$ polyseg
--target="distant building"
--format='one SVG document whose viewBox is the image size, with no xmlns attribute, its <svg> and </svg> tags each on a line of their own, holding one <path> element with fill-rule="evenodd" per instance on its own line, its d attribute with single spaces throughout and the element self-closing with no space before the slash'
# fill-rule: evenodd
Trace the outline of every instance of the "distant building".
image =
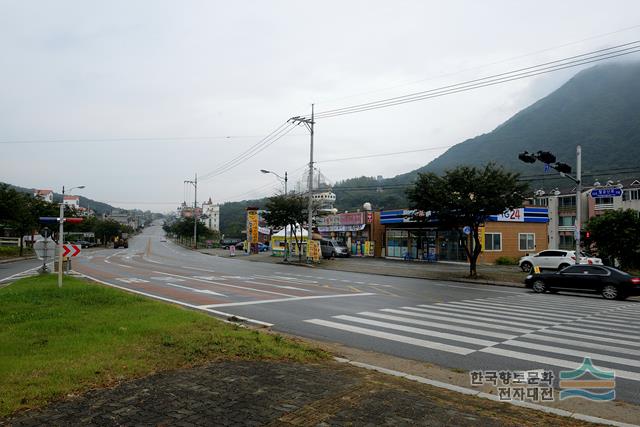
<svg viewBox="0 0 640 427">
<path fill-rule="evenodd" d="M 33 194 L 35 198 L 37 198 L 46 202 L 53 203 L 53 191 L 48 189 L 35 189 Z"/>
<path fill-rule="evenodd" d="M 77 209 L 78 208 L 80 207 L 80 201 L 79 196 L 69 195 L 65 195 L 63 198 L 63 204 Z"/>
<path fill-rule="evenodd" d="M 203 203 L 201 220 L 209 229 L 216 231 L 220 231 L 220 207 L 218 204 L 214 204 L 210 196 L 209 200 Z"/>
<path fill-rule="evenodd" d="M 184 218 L 190 218 L 193 216 L 194 208 L 190 206 L 189 206 L 184 202 L 178 207 L 177 212 L 179 217 Z M 197 207 L 195 211 L 196 211 L 196 216 L 199 218 L 203 217 L 202 216 L 202 208 L 198 207 Z"/>
</svg>

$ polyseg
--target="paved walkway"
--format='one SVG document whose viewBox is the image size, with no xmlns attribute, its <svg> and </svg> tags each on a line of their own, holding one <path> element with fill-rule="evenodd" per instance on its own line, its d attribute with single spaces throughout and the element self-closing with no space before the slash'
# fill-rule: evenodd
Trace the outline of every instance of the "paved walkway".
<svg viewBox="0 0 640 427">
<path fill-rule="evenodd" d="M 166 425 L 189 426 L 193 425 L 248 426 L 331 426 L 335 425 L 390 426 L 422 425 L 427 426 L 507 426 L 540 425 L 582 426 L 591 424 L 517 407 L 462 395 L 401 379 L 332 362 L 324 364 L 303 364 L 280 362 L 237 362 L 214 363 L 207 366 L 162 373 L 122 384 L 114 388 L 91 391 L 82 396 L 52 404 L 44 409 L 27 412 L 11 419 L 0 420 L 0 425 L 28 426 L 109 425 Z"/>
</svg>

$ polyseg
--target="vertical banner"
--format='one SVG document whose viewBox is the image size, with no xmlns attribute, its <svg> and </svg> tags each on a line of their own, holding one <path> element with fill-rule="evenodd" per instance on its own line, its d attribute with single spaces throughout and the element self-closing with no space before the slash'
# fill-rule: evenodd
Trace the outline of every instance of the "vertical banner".
<svg viewBox="0 0 640 427">
<path fill-rule="evenodd" d="M 485 228 L 484 226 L 480 226 L 479 228 L 478 226 L 478 232 L 481 248 L 482 251 L 484 251 L 485 247 Z"/>
<path fill-rule="evenodd" d="M 321 249 L 320 242 L 316 240 L 310 240 L 309 243 L 309 247 L 310 255 L 314 262 L 319 262 L 321 257 Z"/>
<path fill-rule="evenodd" d="M 248 252 L 254 252 L 252 247 L 257 246 L 259 239 L 259 225 L 258 208 L 247 208 L 247 234 L 248 248 Z"/>
</svg>

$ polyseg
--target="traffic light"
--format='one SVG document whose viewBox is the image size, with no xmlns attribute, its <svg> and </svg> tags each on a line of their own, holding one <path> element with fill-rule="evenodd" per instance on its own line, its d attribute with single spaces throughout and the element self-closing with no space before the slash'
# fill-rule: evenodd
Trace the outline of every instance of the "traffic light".
<svg viewBox="0 0 640 427">
<path fill-rule="evenodd" d="M 563 173 L 570 174 L 572 170 L 571 166 L 565 163 L 557 162 L 553 167 L 559 172 Z"/>
<path fill-rule="evenodd" d="M 524 151 L 518 155 L 518 158 L 522 161 L 526 163 L 534 163 L 536 162 L 536 158 L 535 155 L 532 154 L 527 151 Z"/>
<path fill-rule="evenodd" d="M 536 154 L 537 159 L 544 163 L 549 164 L 553 164 L 556 160 L 556 156 L 551 153 L 547 151 L 538 151 L 537 156 Z"/>
</svg>

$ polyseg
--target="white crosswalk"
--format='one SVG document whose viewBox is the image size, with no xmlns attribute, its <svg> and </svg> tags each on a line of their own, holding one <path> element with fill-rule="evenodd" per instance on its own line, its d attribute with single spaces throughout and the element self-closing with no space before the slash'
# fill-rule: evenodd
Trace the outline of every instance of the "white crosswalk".
<svg viewBox="0 0 640 427">
<path fill-rule="evenodd" d="M 399 345 L 406 345 L 466 356 L 473 354 L 488 354 L 536 364 L 553 365 L 565 368 L 576 368 L 588 355 L 601 370 L 615 370 L 617 378 L 640 381 L 640 304 L 633 302 L 608 301 L 596 299 L 561 297 L 550 295 L 523 294 L 511 296 L 383 308 L 378 310 L 336 315 L 329 319 L 307 319 L 310 324 L 361 336 L 395 342 Z"/>
</svg>

